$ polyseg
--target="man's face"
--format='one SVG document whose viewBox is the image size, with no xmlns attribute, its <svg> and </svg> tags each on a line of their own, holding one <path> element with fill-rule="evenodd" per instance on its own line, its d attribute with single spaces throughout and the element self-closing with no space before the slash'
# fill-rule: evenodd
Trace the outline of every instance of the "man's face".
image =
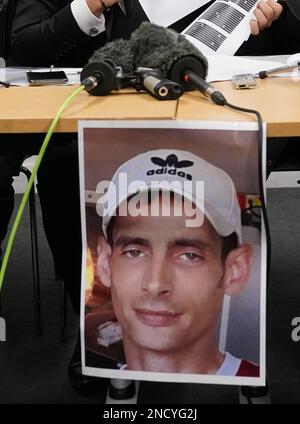
<svg viewBox="0 0 300 424">
<path fill-rule="evenodd" d="M 206 218 L 201 227 L 189 228 L 185 226 L 186 216 L 153 217 L 149 216 L 130 217 L 115 217 L 112 239 L 112 252 L 110 260 L 110 272 L 112 300 L 115 312 L 123 330 L 124 338 L 128 338 L 130 342 L 140 348 L 163 352 L 177 351 L 202 342 L 206 335 L 214 332 L 224 294 L 223 279 L 225 267 L 221 259 L 222 240 Z M 181 207 L 180 202 L 174 200 L 173 208 Z M 162 201 L 156 198 L 156 202 Z"/>
</svg>

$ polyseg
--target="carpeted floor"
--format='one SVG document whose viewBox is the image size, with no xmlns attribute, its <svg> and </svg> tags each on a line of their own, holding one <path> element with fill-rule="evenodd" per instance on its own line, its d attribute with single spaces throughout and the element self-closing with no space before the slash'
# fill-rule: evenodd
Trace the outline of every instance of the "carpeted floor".
<svg viewBox="0 0 300 424">
<path fill-rule="evenodd" d="M 67 365 L 72 352 L 78 327 L 78 320 L 69 307 L 69 319 L 66 342 L 61 340 L 60 331 L 60 285 L 54 279 L 53 263 L 42 231 L 40 212 L 38 207 L 40 232 L 39 239 L 42 291 L 43 335 L 38 337 L 34 334 L 30 248 L 28 216 L 24 217 L 15 245 L 6 278 L 2 294 L 2 315 L 7 321 L 7 342 L 0 342 L 0 403 L 87 403 L 100 404 L 104 402 L 106 394 L 106 383 L 103 383 L 103 390 L 93 397 L 81 397 L 69 386 L 66 371 Z M 293 342 L 291 338 L 291 320 L 300 313 L 300 189 L 273 189 L 268 191 L 268 205 L 272 242 L 272 263 L 270 284 L 268 289 L 267 330 L 267 359 L 268 379 L 273 403 L 300 403 L 300 343 Z M 139 403 L 238 403 L 238 389 L 233 387 L 186 384 L 142 383 L 140 386 Z"/>
</svg>

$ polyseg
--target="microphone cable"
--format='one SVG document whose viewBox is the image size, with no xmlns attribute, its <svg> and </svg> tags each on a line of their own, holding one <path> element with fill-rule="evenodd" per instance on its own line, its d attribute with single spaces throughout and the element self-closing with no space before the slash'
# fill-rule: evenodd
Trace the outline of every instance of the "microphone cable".
<svg viewBox="0 0 300 424">
<path fill-rule="evenodd" d="M 257 120 L 258 126 L 258 147 L 257 151 L 258 157 L 258 180 L 260 197 L 262 216 L 262 221 L 264 225 L 266 237 L 267 262 L 266 267 L 266 278 L 267 288 L 269 285 L 270 270 L 271 260 L 271 241 L 270 230 L 266 207 L 266 200 L 264 186 L 265 175 L 263 173 L 263 164 L 262 160 L 263 156 L 263 137 L 264 133 L 263 122 L 260 112 L 254 109 L 251 109 L 238 106 L 229 103 L 223 94 L 204 80 L 202 82 L 194 72 L 187 72 L 185 80 L 194 83 L 198 90 L 207 97 L 211 99 L 212 102 L 220 106 L 224 106 L 230 109 L 245 113 L 254 114 Z M 252 392 L 251 393 L 252 388 L 248 386 L 241 386 L 241 390 L 244 391 L 248 404 L 252 404 L 251 396 Z M 258 389 L 268 390 L 267 382 L 266 386 Z M 197 86 L 200 80 L 202 91 Z"/>
<path fill-rule="evenodd" d="M 266 203 L 264 187 L 264 181 L 265 179 L 262 170 L 263 140 L 263 123 L 261 115 L 257 110 L 237 106 L 229 103 L 221 91 L 212 86 L 196 73 L 188 69 L 183 72 L 183 81 L 196 89 L 215 104 L 226 107 L 240 112 L 254 114 L 256 117 L 258 124 L 259 135 L 258 146 L 258 158 L 259 188 L 261 204 L 262 215 L 265 226 L 267 249 L 267 284 L 268 284 L 270 272 L 271 252 L 271 241 L 270 232 L 266 208 Z"/>
<path fill-rule="evenodd" d="M 15 238 L 25 207 L 27 201 L 36 176 L 49 143 L 53 133 L 60 118 L 62 114 L 70 103 L 72 102 L 74 98 L 78 95 L 85 89 L 85 85 L 81 85 L 77 88 L 68 96 L 60 107 L 50 125 L 41 147 L 35 164 L 30 178 L 28 182 L 16 215 L 7 243 L 1 266 L 0 271 L 0 292 L 1 292 L 9 258 L 11 253 L 12 248 Z"/>
<path fill-rule="evenodd" d="M 263 156 L 263 121 L 260 112 L 254 109 L 250 109 L 234 105 L 230 103 L 226 99 L 226 103 L 224 105 L 231 109 L 245 113 L 253 114 L 256 116 L 258 125 L 258 178 L 261 206 L 263 220 L 265 228 L 266 237 L 267 255 L 267 286 L 269 283 L 270 270 L 271 258 L 271 241 L 270 230 L 267 213 L 266 206 L 266 194 L 264 188 L 265 175 L 263 173 L 263 164 L 262 160 Z"/>
<path fill-rule="evenodd" d="M 217 101 L 214 103 L 217 104 L 228 107 L 230 109 L 238 111 L 245 113 L 254 114 L 256 117 L 258 125 L 258 179 L 260 196 L 261 208 L 266 237 L 267 264 L 266 265 L 266 280 L 267 288 L 269 285 L 270 270 L 271 260 L 271 241 L 270 230 L 267 213 L 266 206 L 266 200 L 264 186 L 265 175 L 263 175 L 263 164 L 262 160 L 263 156 L 263 121 L 260 112 L 256 110 L 242 107 L 234 105 L 228 102 L 222 93 L 216 90 L 217 96 Z M 248 404 L 253 404 L 251 397 L 255 392 L 255 389 L 257 389 L 259 394 L 261 389 L 263 394 L 266 390 L 268 393 L 268 386 L 266 381 L 266 386 L 262 387 L 255 388 L 250 386 L 241 386 L 242 392 L 246 398 Z M 212 100 L 214 100 L 211 95 Z"/>
</svg>

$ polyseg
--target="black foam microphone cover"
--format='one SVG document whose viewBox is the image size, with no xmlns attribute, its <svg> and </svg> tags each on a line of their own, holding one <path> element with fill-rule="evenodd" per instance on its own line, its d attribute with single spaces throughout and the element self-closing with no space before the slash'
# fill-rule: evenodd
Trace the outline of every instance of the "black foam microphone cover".
<svg viewBox="0 0 300 424">
<path fill-rule="evenodd" d="M 97 96 L 101 96 L 109 94 L 112 90 L 117 89 L 118 85 L 116 78 L 117 72 L 117 67 L 121 67 L 123 72 L 127 73 L 131 73 L 133 69 L 132 61 L 133 63 L 131 47 L 128 40 L 119 39 L 108 43 L 100 49 L 96 50 L 89 60 L 89 62 L 83 69 L 81 73 L 81 82 L 91 77 L 95 78 L 97 82 L 96 85 L 88 90 L 90 94 Z"/>
<path fill-rule="evenodd" d="M 141 67 L 159 69 L 166 78 L 183 85 L 185 90 L 189 90 L 193 89 L 191 84 L 184 81 L 183 76 L 184 72 L 188 69 L 194 72 L 205 80 L 208 69 L 208 64 L 207 60 L 199 50 L 182 35 L 173 30 L 162 27 L 148 22 L 143 22 L 140 26 L 132 35 L 129 41 L 132 53 L 133 68 Z"/>
<path fill-rule="evenodd" d="M 131 73 L 133 70 L 133 55 L 132 51 L 131 46 L 128 40 L 119 39 L 112 42 L 107 43 L 101 48 L 95 51 L 93 55 L 89 60 L 89 63 L 96 62 L 112 62 L 116 66 L 121 67 L 124 73 Z"/>
</svg>

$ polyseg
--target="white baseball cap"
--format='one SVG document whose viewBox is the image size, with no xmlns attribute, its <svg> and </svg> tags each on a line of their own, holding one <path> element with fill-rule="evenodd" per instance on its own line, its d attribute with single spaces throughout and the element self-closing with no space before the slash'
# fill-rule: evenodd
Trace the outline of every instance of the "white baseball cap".
<svg viewBox="0 0 300 424">
<path fill-rule="evenodd" d="M 101 198 L 97 208 L 98 215 L 102 215 L 102 228 L 104 236 L 107 237 L 107 228 L 112 217 L 116 215 L 117 208 L 128 198 L 139 193 L 155 190 L 167 190 L 176 193 L 193 202 L 205 215 L 219 235 L 225 237 L 235 232 L 241 244 L 241 212 L 238 202 L 236 190 L 233 181 L 226 172 L 190 152 L 176 149 L 157 149 L 140 154 L 125 162 L 117 169 L 110 182 L 106 193 Z M 200 191 L 195 188 L 198 181 L 203 185 L 204 190 Z"/>
</svg>

